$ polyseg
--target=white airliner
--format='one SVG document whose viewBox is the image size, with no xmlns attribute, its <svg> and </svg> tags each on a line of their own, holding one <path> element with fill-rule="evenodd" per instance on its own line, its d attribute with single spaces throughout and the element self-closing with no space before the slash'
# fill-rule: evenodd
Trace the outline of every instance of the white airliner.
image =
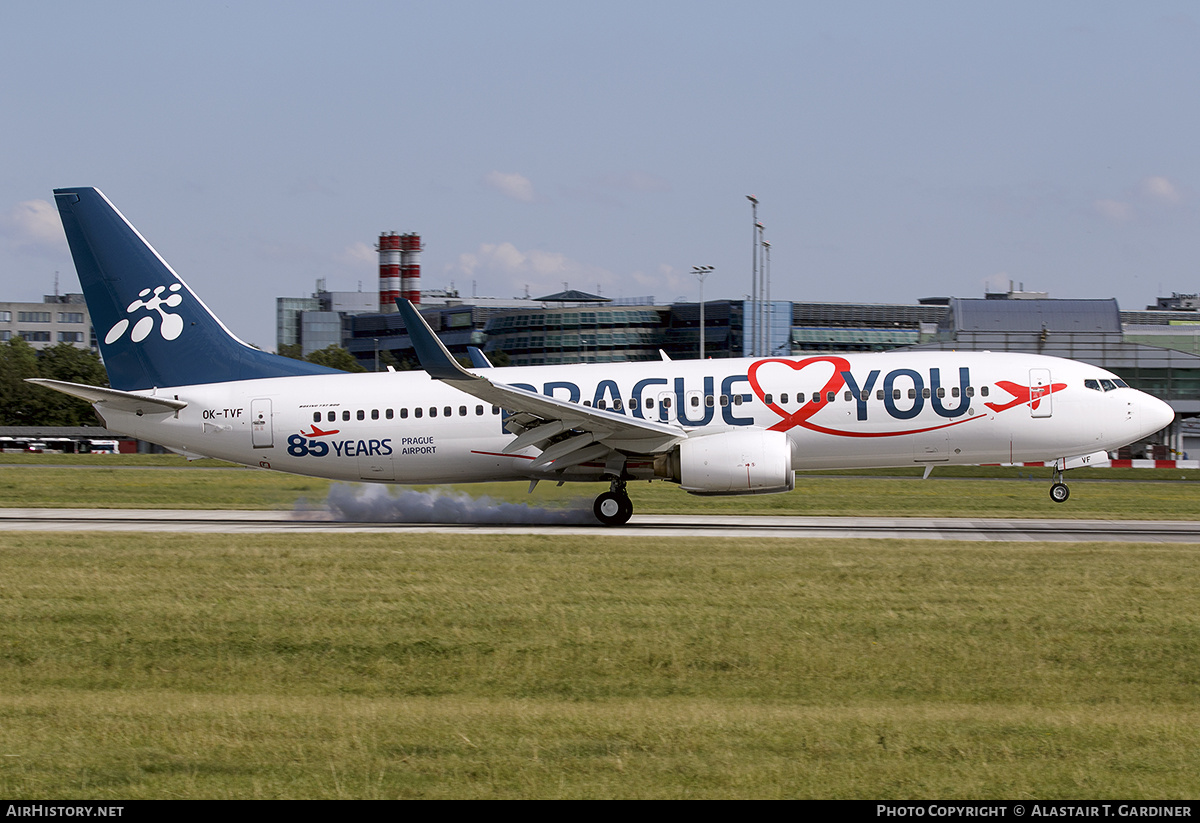
<svg viewBox="0 0 1200 823">
<path fill-rule="evenodd" d="M 398 303 L 424 371 L 350 374 L 262 352 L 237 339 L 100 191 L 92 188 L 56 189 L 55 196 L 112 386 L 107 389 L 43 379 L 31 381 L 91 401 L 109 429 L 156 443 L 190 457 L 207 456 L 275 470 L 349 481 L 424 484 L 524 480 L 607 482 L 592 508 L 603 525 L 623 525 L 633 514 L 625 483 L 663 479 L 699 496 L 790 492 L 796 469 L 863 468 L 1055 461 L 1051 498 L 1060 503 L 1069 497 L 1062 471 L 1106 459 L 1106 452 L 1152 434 L 1174 420 L 1168 404 L 1128 386 L 1113 373 L 1077 362 L 1028 354 L 924 352 L 464 369 L 454 360 L 409 302 Z"/>
</svg>

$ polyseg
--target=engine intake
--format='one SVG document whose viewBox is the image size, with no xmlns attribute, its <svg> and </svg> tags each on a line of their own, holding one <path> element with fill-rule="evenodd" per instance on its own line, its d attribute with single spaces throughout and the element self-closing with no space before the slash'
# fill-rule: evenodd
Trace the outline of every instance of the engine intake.
<svg viewBox="0 0 1200 823">
<path fill-rule="evenodd" d="M 674 450 L 655 458 L 655 476 L 678 482 L 685 491 L 700 495 L 731 495 L 777 493 L 791 491 L 795 485 L 790 444 L 784 432 L 750 430 L 725 432 L 719 434 L 696 436 L 684 441 Z"/>
</svg>

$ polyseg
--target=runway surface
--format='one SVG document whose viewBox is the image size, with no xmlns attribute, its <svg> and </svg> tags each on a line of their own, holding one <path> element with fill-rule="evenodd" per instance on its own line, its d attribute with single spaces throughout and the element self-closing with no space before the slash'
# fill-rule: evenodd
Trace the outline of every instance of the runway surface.
<svg viewBox="0 0 1200 823">
<path fill-rule="evenodd" d="M 184 510 L 16 509 L 0 509 L 0 529 L 11 531 L 230 533 L 418 533 L 578 535 L 649 537 L 825 538 L 869 538 L 978 541 L 1118 542 L 1200 543 L 1200 523 L 1189 521 L 1014 520 L 991 519 L 662 515 L 637 515 L 624 527 L 607 529 L 598 525 L 530 525 L 337 522 L 326 512 Z"/>
</svg>

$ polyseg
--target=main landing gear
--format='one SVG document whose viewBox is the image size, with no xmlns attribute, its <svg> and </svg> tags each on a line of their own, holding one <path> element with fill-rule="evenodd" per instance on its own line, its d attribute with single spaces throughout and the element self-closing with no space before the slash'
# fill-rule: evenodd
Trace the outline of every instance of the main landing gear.
<svg viewBox="0 0 1200 823">
<path fill-rule="evenodd" d="M 594 515 L 601 524 L 607 526 L 620 526 L 628 522 L 633 512 L 633 506 L 626 491 L 626 481 L 617 479 L 611 481 L 609 491 L 598 495 L 593 504 Z"/>
<path fill-rule="evenodd" d="M 1065 503 L 1069 497 L 1070 493 L 1069 489 L 1063 481 L 1063 471 L 1056 467 L 1054 473 L 1054 481 L 1049 491 L 1050 498 L 1057 503 Z"/>
</svg>

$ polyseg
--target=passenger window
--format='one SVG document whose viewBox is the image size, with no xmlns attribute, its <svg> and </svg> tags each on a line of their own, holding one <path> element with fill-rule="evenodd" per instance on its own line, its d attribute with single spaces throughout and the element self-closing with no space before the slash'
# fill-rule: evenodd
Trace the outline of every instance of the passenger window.
<svg viewBox="0 0 1200 823">
<path fill-rule="evenodd" d="M 974 397 L 974 387 L 968 386 L 966 389 L 966 397 Z"/>
<path fill-rule="evenodd" d="M 654 399 L 648 397 L 645 401 L 645 409 L 652 409 L 654 406 Z"/>
<path fill-rule="evenodd" d="M 500 408 L 497 406 L 493 405 L 492 408 L 492 414 L 497 416 L 500 412 Z"/>
<path fill-rule="evenodd" d="M 429 407 L 429 415 L 432 419 L 437 417 L 437 407 Z"/>
<path fill-rule="evenodd" d="M 484 413 L 484 409 L 483 405 L 476 405 L 476 416 L 482 416 Z"/>
<path fill-rule="evenodd" d="M 423 409 L 420 407 L 416 407 L 414 410 L 414 417 L 420 419 L 423 415 Z"/>
<path fill-rule="evenodd" d="M 408 409 L 403 407 L 400 411 L 400 419 L 408 419 Z"/>
<path fill-rule="evenodd" d="M 350 421 L 350 410 L 343 410 L 342 415 L 342 421 Z"/>
<path fill-rule="evenodd" d="M 884 393 L 882 389 L 876 391 L 876 399 L 879 400 L 883 400 L 884 398 Z"/>
<path fill-rule="evenodd" d="M 781 393 L 780 398 L 780 403 L 785 405 L 788 404 L 788 399 L 789 395 L 785 392 L 786 393 Z"/>
<path fill-rule="evenodd" d="M 662 407 L 667 409 L 671 408 L 672 403 L 671 399 L 669 397 L 662 399 Z"/>
<path fill-rule="evenodd" d="M 379 420 L 379 410 L 374 408 L 371 412 L 371 420 Z"/>
<path fill-rule="evenodd" d="M 832 392 L 828 392 L 826 398 L 827 402 L 834 402 L 836 399 L 836 393 L 831 391 Z"/>
<path fill-rule="evenodd" d="M 394 416 L 394 410 L 390 408 L 385 410 L 385 415 L 386 419 L 391 420 Z"/>
<path fill-rule="evenodd" d="M 356 414 L 357 420 L 361 421 L 365 419 L 365 414 L 364 410 L 359 409 Z"/>
<path fill-rule="evenodd" d="M 605 410 L 607 407 L 607 400 L 602 399 L 596 402 L 596 406 L 598 409 Z"/>
<path fill-rule="evenodd" d="M 916 399 L 916 392 L 915 388 L 911 388 L 907 390 L 907 394 L 909 399 Z"/>
<path fill-rule="evenodd" d="M 811 403 L 815 404 L 819 404 L 821 401 L 821 396 L 819 392 L 814 392 L 811 398 Z"/>
<path fill-rule="evenodd" d="M 328 422 L 336 422 L 336 412 L 331 411 L 327 413 L 327 418 Z"/>
<path fill-rule="evenodd" d="M 321 413 L 319 412 L 314 412 L 313 417 L 313 421 L 314 423 L 322 421 L 321 420 Z"/>
<path fill-rule="evenodd" d="M 467 414 L 467 407 L 464 405 L 459 407 L 459 416 L 466 416 Z"/>
<path fill-rule="evenodd" d="M 623 410 L 623 404 L 621 398 L 615 398 L 613 406 L 614 410 L 619 411 Z"/>
<path fill-rule="evenodd" d="M 590 400 L 583 400 L 583 405 L 587 407 L 591 407 L 592 404 Z"/>
<path fill-rule="evenodd" d="M 849 401 L 853 400 L 853 395 L 851 391 L 847 390 L 844 394 L 844 400 Z"/>
<path fill-rule="evenodd" d="M 719 399 L 720 406 L 725 407 L 729 406 L 729 402 L 730 400 L 729 396 L 721 395 Z"/>
<path fill-rule="evenodd" d="M 769 405 L 773 403 L 773 394 L 766 394 L 764 397 L 764 402 Z M 782 399 L 785 395 L 781 397 L 781 402 L 787 402 Z"/>
<path fill-rule="evenodd" d="M 699 407 L 700 403 L 699 396 L 692 396 L 690 399 L 690 405 L 694 408 Z"/>
<path fill-rule="evenodd" d="M 743 404 L 744 400 L 744 396 L 740 394 L 733 396 L 734 405 L 739 405 Z"/>
<path fill-rule="evenodd" d="M 986 397 L 989 395 L 989 387 L 985 385 L 981 388 L 980 392 L 981 396 Z"/>
<path fill-rule="evenodd" d="M 443 415 L 447 417 L 452 416 L 452 407 L 446 406 L 443 410 Z"/>
<path fill-rule="evenodd" d="M 866 390 L 863 390 L 860 395 L 860 400 L 864 402 L 870 400 L 870 392 Z"/>
<path fill-rule="evenodd" d="M 945 390 L 942 386 L 937 389 L 937 397 L 940 398 L 944 398 L 945 396 Z"/>
<path fill-rule="evenodd" d="M 928 399 L 932 396 L 929 388 L 922 388 L 922 399 Z"/>
<path fill-rule="evenodd" d="M 710 395 L 705 396 L 705 407 L 714 407 L 714 397 Z"/>
<path fill-rule="evenodd" d="M 893 399 L 896 400 L 901 398 L 901 391 L 898 389 L 893 389 Z"/>
<path fill-rule="evenodd" d="M 951 396 L 954 398 L 958 398 L 960 395 L 960 388 L 956 386 L 957 387 L 952 387 L 951 392 Z"/>
</svg>

